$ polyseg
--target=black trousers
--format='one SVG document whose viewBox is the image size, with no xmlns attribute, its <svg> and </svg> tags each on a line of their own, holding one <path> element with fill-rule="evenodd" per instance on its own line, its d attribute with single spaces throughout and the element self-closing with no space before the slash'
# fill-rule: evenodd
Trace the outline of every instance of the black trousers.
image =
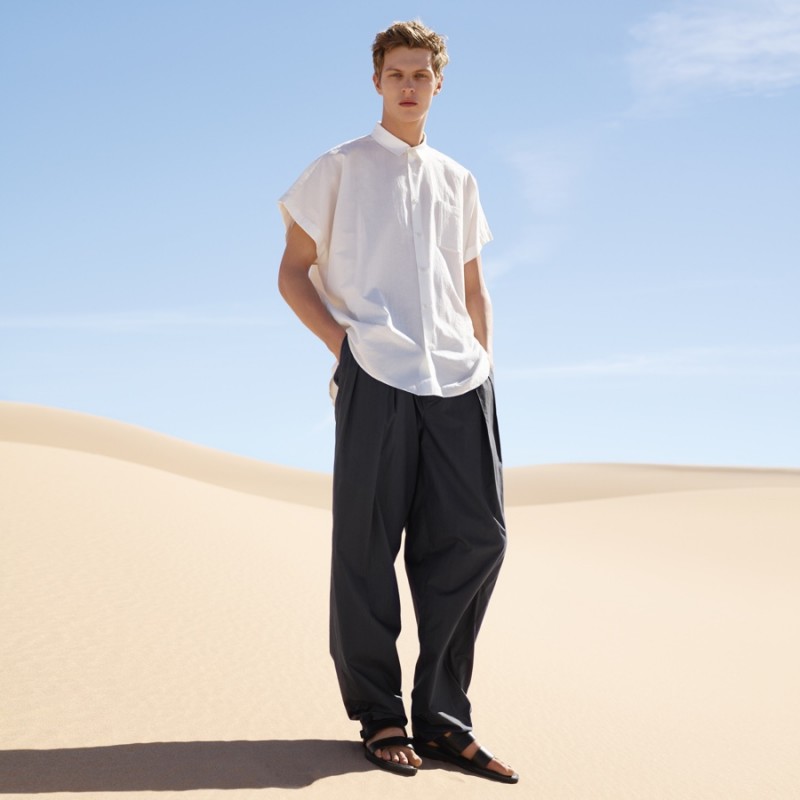
<svg viewBox="0 0 800 800">
<path fill-rule="evenodd" d="M 467 694 L 472 674 L 475 642 L 507 547 L 502 492 L 501 456 L 491 378 L 477 389 L 453 398 L 414 395 L 374 380 L 357 364 L 345 339 L 337 373 L 336 436 L 334 475 L 330 647 L 348 717 L 360 721 L 365 739 L 383 727 L 408 725 L 401 690 L 401 671 L 395 643 L 400 632 L 400 605 L 394 565 L 405 529 L 404 559 L 418 626 L 419 650 L 412 695 L 411 716 L 414 736 L 431 738 L 449 731 L 471 730 L 471 709 Z"/>
</svg>

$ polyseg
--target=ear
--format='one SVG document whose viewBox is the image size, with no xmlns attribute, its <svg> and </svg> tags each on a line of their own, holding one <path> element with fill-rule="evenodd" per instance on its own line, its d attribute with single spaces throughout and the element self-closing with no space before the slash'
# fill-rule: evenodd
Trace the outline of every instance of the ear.
<svg viewBox="0 0 800 800">
<path fill-rule="evenodd" d="M 382 91 L 379 76 L 373 72 L 373 83 L 378 94 L 382 96 Z"/>
<path fill-rule="evenodd" d="M 436 86 L 433 93 L 434 95 L 439 93 L 441 92 L 444 78 L 443 74 L 438 77 Z"/>
</svg>

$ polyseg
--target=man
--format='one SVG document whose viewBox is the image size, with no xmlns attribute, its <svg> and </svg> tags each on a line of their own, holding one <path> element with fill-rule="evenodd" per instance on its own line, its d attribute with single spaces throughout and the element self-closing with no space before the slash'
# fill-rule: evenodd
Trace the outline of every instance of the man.
<svg viewBox="0 0 800 800">
<path fill-rule="evenodd" d="M 498 781 L 516 783 L 517 774 L 474 741 L 467 690 L 471 677 L 475 640 L 500 568 L 506 544 L 500 454 L 491 373 L 491 312 L 481 272 L 480 249 L 491 239 L 471 173 L 428 145 L 423 131 L 432 100 L 441 90 L 447 55 L 443 38 L 416 21 L 399 23 L 378 34 L 373 45 L 374 86 L 383 99 L 382 119 L 370 135 L 339 145 L 315 161 L 279 201 L 288 235 L 279 274 L 279 291 L 303 323 L 322 340 L 339 362 L 334 376 L 336 420 L 331 597 L 331 651 L 348 716 L 361 722 L 366 758 L 384 769 L 414 776 L 424 754 Z M 404 559 L 416 613 L 420 646 L 412 696 L 413 741 L 407 737 L 396 640 L 400 630 L 400 609 L 394 564 L 405 529 Z"/>
</svg>

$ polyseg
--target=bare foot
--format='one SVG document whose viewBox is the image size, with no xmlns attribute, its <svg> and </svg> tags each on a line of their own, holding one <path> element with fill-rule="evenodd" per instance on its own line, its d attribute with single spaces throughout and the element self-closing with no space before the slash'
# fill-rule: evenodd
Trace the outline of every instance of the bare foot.
<svg viewBox="0 0 800 800">
<path fill-rule="evenodd" d="M 387 747 L 375 750 L 375 755 L 379 758 L 401 764 L 407 764 L 418 768 L 423 762 L 410 746 L 392 745 Z M 385 738 L 397 736 L 405 736 L 403 729 L 398 727 L 388 727 L 377 732 L 374 736 L 367 740 L 366 744 L 370 744 L 374 741 Z"/>
</svg>

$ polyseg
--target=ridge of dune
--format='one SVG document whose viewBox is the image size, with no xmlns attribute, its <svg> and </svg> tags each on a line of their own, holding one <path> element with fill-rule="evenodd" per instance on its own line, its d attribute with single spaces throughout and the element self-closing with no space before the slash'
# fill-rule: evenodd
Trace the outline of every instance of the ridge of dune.
<svg viewBox="0 0 800 800">
<path fill-rule="evenodd" d="M 0 402 L 0 441 L 13 442 L 72 450 L 139 464 L 236 491 L 318 508 L 330 508 L 331 480 L 329 475 L 276 465 L 206 447 L 127 423 L 74 411 L 20 403 Z"/>
<path fill-rule="evenodd" d="M 281 466 L 203 446 L 130 424 L 80 412 L 22 403 L 0 402 L 0 441 L 67 449 L 139 464 L 236 491 L 316 508 L 329 509 L 331 500 L 331 475 Z M 800 470 L 785 469 L 637 464 L 589 463 L 568 463 L 506 468 L 505 473 L 506 504 L 511 507 L 577 502 L 639 495 L 744 488 L 800 488 Z"/>
<path fill-rule="evenodd" d="M 599 463 L 550 464 L 544 467 L 518 467 L 505 470 L 505 485 L 508 505 L 513 506 L 556 504 L 654 494 L 739 489 L 776 488 L 800 488 L 800 470 L 771 468 Z"/>
</svg>

